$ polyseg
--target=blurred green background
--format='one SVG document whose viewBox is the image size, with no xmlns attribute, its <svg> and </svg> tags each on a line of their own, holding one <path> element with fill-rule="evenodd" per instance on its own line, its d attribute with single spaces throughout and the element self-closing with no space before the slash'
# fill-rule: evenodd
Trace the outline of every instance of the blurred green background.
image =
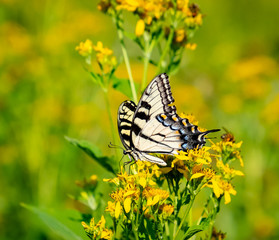
<svg viewBox="0 0 279 240">
<path fill-rule="evenodd" d="M 58 209 L 71 209 L 73 204 L 67 194 L 76 195 L 80 192 L 74 181 L 97 173 L 100 180 L 106 176 L 101 167 L 92 161 L 83 153 L 65 141 L 64 136 L 86 139 L 98 145 L 106 154 L 110 154 L 107 144 L 111 141 L 108 118 L 101 89 L 91 82 L 89 74 L 83 69 L 81 58 L 74 49 L 79 42 L 89 38 L 95 43 L 99 40 L 103 41 L 104 45 L 112 48 L 119 58 L 121 52 L 118 43 L 114 26 L 108 17 L 97 11 L 97 1 L 50 0 L 36 1 L 0 0 L 0 190 L 0 239 L 58 239 L 35 215 L 18 205 L 23 202 L 37 206 Z M 210 128 L 225 127 L 235 134 L 236 141 L 243 140 L 244 177 L 235 181 L 237 195 L 232 197 L 232 203 L 224 207 L 217 219 L 217 227 L 228 233 L 228 239 L 279 239 L 279 233 L 279 86 L 279 33 L 278 29 L 279 17 L 279 1 L 252 0 L 240 1 L 207 1 L 201 0 L 197 2 L 206 16 L 203 25 L 197 32 L 193 40 L 199 45 L 195 51 L 187 50 L 180 71 L 171 78 L 172 90 L 179 112 L 192 113 L 198 118 L 201 127 Z M 126 97 L 112 89 L 111 96 L 112 112 L 116 122 L 117 107 Z M 132 66 L 134 76 L 142 77 L 142 65 L 137 61 L 133 61 Z M 117 73 L 119 77 L 127 77 L 123 63 Z M 137 48 L 131 47 L 128 52 L 131 57 L 139 55 Z M 150 67 L 149 80 L 156 74 Z"/>
</svg>

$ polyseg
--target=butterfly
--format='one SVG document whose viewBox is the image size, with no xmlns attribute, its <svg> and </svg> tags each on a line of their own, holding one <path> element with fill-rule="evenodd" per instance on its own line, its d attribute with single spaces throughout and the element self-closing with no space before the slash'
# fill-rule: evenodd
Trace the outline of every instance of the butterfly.
<svg viewBox="0 0 279 240">
<path fill-rule="evenodd" d="M 202 132 L 198 128 L 198 126 L 191 124 L 188 119 L 179 117 L 173 104 L 174 100 L 171 91 L 168 75 L 164 73 L 155 77 L 146 88 L 141 97 L 137 106 L 133 101 L 124 101 L 120 106 L 118 110 L 118 130 L 121 141 L 125 148 L 123 153 L 128 155 L 131 161 L 135 160 L 148 161 L 159 165 L 166 166 L 167 164 L 164 160 L 149 154 L 156 153 L 171 155 L 178 154 L 179 151 L 187 151 L 188 149 L 201 148 L 205 143 L 205 136 L 209 133 L 218 131 L 221 129 L 215 129 Z"/>
</svg>

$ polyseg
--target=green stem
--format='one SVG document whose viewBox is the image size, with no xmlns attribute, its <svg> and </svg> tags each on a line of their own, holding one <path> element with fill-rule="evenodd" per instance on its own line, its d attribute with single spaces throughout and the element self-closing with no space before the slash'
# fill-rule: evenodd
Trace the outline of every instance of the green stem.
<svg viewBox="0 0 279 240">
<path fill-rule="evenodd" d="M 174 29 L 175 28 L 171 27 L 169 35 L 167 40 L 166 45 L 160 58 L 158 65 L 159 69 L 159 73 L 162 73 L 163 69 L 164 71 L 166 66 L 165 60 L 166 61 L 165 59 L 171 45 L 174 34 Z"/>
<path fill-rule="evenodd" d="M 152 40 L 150 46 L 149 44 L 149 40 L 148 38 L 145 42 L 144 59 L 144 70 L 143 77 L 141 85 L 141 92 L 143 92 L 146 86 L 147 78 L 148 69 L 149 63 L 151 56 L 152 51 L 154 47 L 156 41 L 154 40 Z"/>
<path fill-rule="evenodd" d="M 116 143 L 115 131 L 114 130 L 113 120 L 111 112 L 110 104 L 108 94 L 108 89 L 103 88 L 105 101 L 106 107 L 108 114 L 110 124 L 110 128 L 112 133 L 112 139 L 113 143 Z M 118 160 L 118 153 L 115 148 L 116 157 Z"/>
<path fill-rule="evenodd" d="M 173 185 L 175 195 L 174 202 L 174 214 L 175 216 L 173 230 L 173 237 L 175 237 L 175 233 L 176 235 L 178 220 L 177 222 L 178 217 L 178 214 L 180 209 L 178 209 L 178 203 L 179 201 L 181 207 L 181 195 L 179 193 L 179 183 L 176 179 L 175 184 L 175 188 Z"/>
<path fill-rule="evenodd" d="M 168 221 L 165 221 L 165 224 L 166 236 L 168 240 L 170 239 L 170 235 Z"/>
<path fill-rule="evenodd" d="M 195 196 L 193 196 L 193 197 L 188 205 L 188 206 L 184 215 L 181 221 L 180 225 L 179 225 L 177 230 L 174 234 L 173 240 L 175 240 L 184 223 L 187 218 L 190 211 L 193 205 L 195 198 Z"/>
<path fill-rule="evenodd" d="M 178 223 L 177 218 L 178 214 L 177 207 L 177 196 L 175 196 L 174 206 L 175 210 L 174 216 L 175 215 L 173 230 L 173 238 L 174 240 L 177 230 L 177 225 Z"/>
<path fill-rule="evenodd" d="M 134 82 L 133 78 L 130 64 L 128 55 L 124 41 L 124 36 L 123 31 L 121 27 L 119 22 L 119 18 L 116 16 L 114 19 L 117 29 L 117 33 L 119 38 L 122 51 L 122 52 L 124 59 L 128 74 L 130 82 L 131 92 L 132 90 L 133 101 L 137 103 L 137 96 Z"/>
</svg>

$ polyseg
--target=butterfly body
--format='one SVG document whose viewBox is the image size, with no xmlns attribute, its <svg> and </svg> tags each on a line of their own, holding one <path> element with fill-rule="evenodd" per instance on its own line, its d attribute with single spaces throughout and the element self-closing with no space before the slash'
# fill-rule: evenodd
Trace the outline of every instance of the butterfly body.
<svg viewBox="0 0 279 240">
<path fill-rule="evenodd" d="M 167 165 L 163 160 L 157 157 L 150 155 L 150 153 L 159 153 L 169 155 L 178 154 L 179 151 L 185 151 L 193 148 L 202 147 L 205 143 L 205 135 L 211 132 L 218 131 L 220 130 L 216 129 L 203 132 L 199 131 L 197 126 L 190 123 L 188 119 L 179 117 L 176 112 L 176 107 L 172 104 L 174 101 L 172 95 L 168 77 L 166 74 L 160 74 L 152 80 L 145 90 L 137 106 L 133 101 L 124 101 L 120 106 L 118 112 L 118 127 L 120 138 L 126 150 L 124 153 L 135 160 L 150 161 L 163 166 Z"/>
</svg>

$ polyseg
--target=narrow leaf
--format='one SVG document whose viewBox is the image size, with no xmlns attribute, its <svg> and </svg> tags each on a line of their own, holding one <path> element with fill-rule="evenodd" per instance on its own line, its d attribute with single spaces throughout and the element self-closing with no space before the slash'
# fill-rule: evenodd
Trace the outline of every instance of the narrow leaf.
<svg viewBox="0 0 279 240">
<path fill-rule="evenodd" d="M 112 80 L 112 87 L 116 90 L 122 93 L 128 97 L 130 99 L 132 99 L 132 94 L 131 90 L 130 83 L 129 79 L 122 79 L 115 77 L 113 77 Z M 135 86 L 137 90 L 139 85 L 139 84 L 135 83 Z"/>
<path fill-rule="evenodd" d="M 52 216 L 36 207 L 22 203 L 21 202 L 21 206 L 29 210 L 37 215 L 48 227 L 58 235 L 64 239 L 68 240 L 69 239 L 76 240 L 80 240 L 84 239 L 75 234 L 72 230 Z"/>
<path fill-rule="evenodd" d="M 194 225 L 196 226 L 191 226 L 187 231 L 183 238 L 184 240 L 189 239 L 197 233 L 203 231 L 204 229 L 204 227 L 199 225 Z"/>
<path fill-rule="evenodd" d="M 113 167 L 113 162 L 114 162 L 112 158 L 106 156 L 102 156 L 102 153 L 98 147 L 87 141 L 83 140 L 79 140 L 75 139 L 65 136 L 65 139 L 71 143 L 72 144 L 80 148 L 92 158 L 95 160 L 108 171 L 116 175 L 116 172 Z"/>
</svg>

